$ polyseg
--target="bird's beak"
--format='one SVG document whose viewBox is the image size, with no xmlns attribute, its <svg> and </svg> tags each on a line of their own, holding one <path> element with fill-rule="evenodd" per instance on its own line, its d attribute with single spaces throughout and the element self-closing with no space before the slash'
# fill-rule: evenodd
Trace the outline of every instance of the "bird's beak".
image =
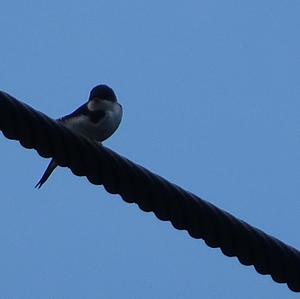
<svg viewBox="0 0 300 299">
<path fill-rule="evenodd" d="M 95 97 L 91 99 L 90 98 L 87 104 L 87 106 L 90 111 L 94 111 L 99 109 L 99 104 L 101 103 L 101 99 L 99 98 Z"/>
</svg>

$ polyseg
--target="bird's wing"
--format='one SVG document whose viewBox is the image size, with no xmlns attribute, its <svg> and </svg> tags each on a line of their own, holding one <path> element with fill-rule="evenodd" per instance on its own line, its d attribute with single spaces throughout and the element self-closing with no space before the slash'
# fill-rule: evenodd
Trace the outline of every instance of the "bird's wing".
<svg viewBox="0 0 300 299">
<path fill-rule="evenodd" d="M 58 119 L 58 121 L 63 122 L 67 121 L 68 119 L 72 118 L 76 117 L 75 118 L 82 115 L 88 115 L 89 113 L 89 111 L 87 107 L 87 105 L 86 103 L 84 104 L 71 113 Z"/>
</svg>

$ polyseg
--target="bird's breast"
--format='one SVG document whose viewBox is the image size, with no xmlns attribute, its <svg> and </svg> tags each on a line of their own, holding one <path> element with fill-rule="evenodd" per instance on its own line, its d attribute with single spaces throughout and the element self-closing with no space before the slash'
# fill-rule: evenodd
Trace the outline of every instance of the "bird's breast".
<svg viewBox="0 0 300 299">
<path fill-rule="evenodd" d="M 122 118 L 122 107 L 119 103 L 114 103 L 113 108 L 109 109 L 103 113 L 103 117 L 100 118 L 98 122 L 92 121 L 89 114 L 85 114 L 74 117 L 64 121 L 63 124 L 68 128 L 73 131 L 83 135 L 88 138 L 99 142 L 103 141 L 111 136 L 116 130 L 118 128 Z"/>
</svg>

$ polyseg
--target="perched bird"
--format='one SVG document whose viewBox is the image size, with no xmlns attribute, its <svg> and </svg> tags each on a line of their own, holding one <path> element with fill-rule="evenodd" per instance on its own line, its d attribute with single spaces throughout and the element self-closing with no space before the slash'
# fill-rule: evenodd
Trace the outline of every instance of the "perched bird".
<svg viewBox="0 0 300 299">
<path fill-rule="evenodd" d="M 117 101 L 116 95 L 112 89 L 106 85 L 98 85 L 91 90 L 88 101 L 86 103 L 70 114 L 56 120 L 67 128 L 92 140 L 100 143 L 111 136 L 117 130 L 122 118 L 122 106 Z M 54 159 L 52 159 L 40 180 L 36 185 L 35 188 L 40 188 L 46 181 L 54 170 L 58 165 Z"/>
</svg>

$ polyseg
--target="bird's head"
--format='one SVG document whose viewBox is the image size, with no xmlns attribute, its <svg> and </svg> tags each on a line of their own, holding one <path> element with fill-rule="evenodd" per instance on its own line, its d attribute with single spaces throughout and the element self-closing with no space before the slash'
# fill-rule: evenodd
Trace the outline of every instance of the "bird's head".
<svg viewBox="0 0 300 299">
<path fill-rule="evenodd" d="M 89 110 L 92 111 L 96 111 L 102 109 L 103 109 L 103 105 L 111 103 L 116 103 L 117 101 L 116 95 L 112 89 L 106 85 L 102 84 L 103 85 L 98 85 L 93 88 L 90 93 L 89 99 L 87 105 Z"/>
</svg>

